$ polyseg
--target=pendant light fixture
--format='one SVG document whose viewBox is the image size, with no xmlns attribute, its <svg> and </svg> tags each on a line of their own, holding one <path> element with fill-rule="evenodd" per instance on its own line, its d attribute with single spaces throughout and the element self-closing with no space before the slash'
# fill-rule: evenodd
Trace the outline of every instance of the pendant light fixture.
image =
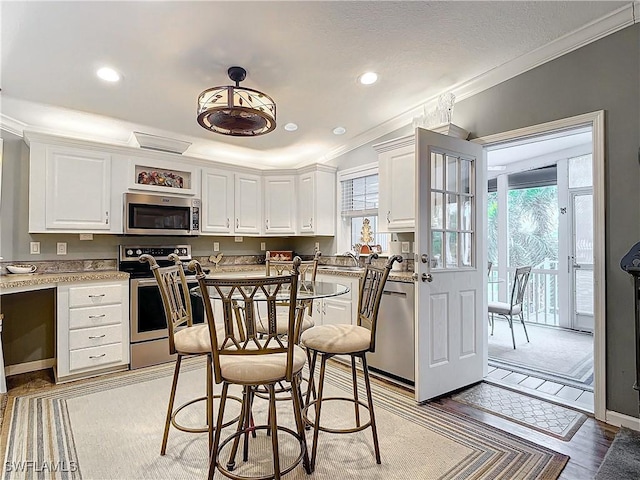
<svg viewBox="0 0 640 480">
<path fill-rule="evenodd" d="M 199 95 L 197 120 L 202 127 L 208 130 L 225 135 L 236 136 L 257 136 L 273 131 L 276 126 L 276 105 L 273 99 L 268 95 L 256 90 L 240 87 L 240 82 L 246 79 L 246 71 L 243 67 L 233 66 L 228 69 L 228 76 L 236 85 L 213 87 L 204 91 Z"/>
</svg>

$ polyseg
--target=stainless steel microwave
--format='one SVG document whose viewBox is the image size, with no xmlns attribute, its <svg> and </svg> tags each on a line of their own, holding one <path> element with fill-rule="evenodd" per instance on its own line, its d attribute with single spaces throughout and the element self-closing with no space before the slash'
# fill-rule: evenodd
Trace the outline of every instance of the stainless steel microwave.
<svg viewBox="0 0 640 480">
<path fill-rule="evenodd" d="M 125 193 L 124 201 L 125 211 L 124 233 L 136 235 L 170 235 L 193 236 L 200 234 L 200 226 L 199 221 L 201 203 L 199 199 L 168 196 L 152 194 Z"/>
</svg>

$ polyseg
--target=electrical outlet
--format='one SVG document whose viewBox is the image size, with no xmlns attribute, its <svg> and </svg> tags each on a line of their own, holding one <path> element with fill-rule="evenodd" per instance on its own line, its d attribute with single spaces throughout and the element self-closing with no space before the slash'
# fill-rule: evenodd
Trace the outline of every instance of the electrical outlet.
<svg viewBox="0 0 640 480">
<path fill-rule="evenodd" d="M 36 255 L 40 254 L 40 242 L 30 242 L 30 254 L 36 254 Z"/>
<path fill-rule="evenodd" d="M 236 243 L 240 243 L 243 242 L 243 237 L 241 236 L 236 236 L 235 235 L 234 240 Z"/>
<path fill-rule="evenodd" d="M 83 233 L 79 234 L 79 239 L 82 241 L 88 241 L 93 240 L 93 234 L 91 233 L 86 233 L 82 234 Z"/>
<path fill-rule="evenodd" d="M 315 244 L 314 251 L 317 252 L 320 250 L 320 244 L 319 242 L 315 242 Z"/>
<path fill-rule="evenodd" d="M 214 242 L 213 245 L 213 251 L 215 252 L 219 252 L 220 250 L 220 246 L 219 242 Z"/>
<path fill-rule="evenodd" d="M 67 243 L 65 242 L 58 242 L 57 245 L 57 250 L 56 248 L 57 255 L 66 255 L 67 253 Z"/>
<path fill-rule="evenodd" d="M 401 253 L 406 254 L 406 253 L 410 253 L 410 242 L 403 242 L 405 241 L 401 242 Z"/>
<path fill-rule="evenodd" d="M 260 245 L 260 250 L 262 251 L 266 251 L 266 242 L 261 242 Z"/>
</svg>

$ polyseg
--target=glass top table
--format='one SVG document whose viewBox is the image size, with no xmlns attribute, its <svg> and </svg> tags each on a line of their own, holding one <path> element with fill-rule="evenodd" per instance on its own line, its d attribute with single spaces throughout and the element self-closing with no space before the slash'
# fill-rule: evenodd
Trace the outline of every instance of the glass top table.
<svg viewBox="0 0 640 480">
<path fill-rule="evenodd" d="M 348 286 L 338 283 L 322 281 L 299 281 L 298 288 L 297 300 L 301 302 L 312 300 L 337 296 L 348 293 L 350 289 Z M 288 289 L 281 289 L 281 292 L 276 295 L 276 299 L 286 301 L 290 297 Z M 209 288 L 209 297 L 212 299 L 221 299 L 218 293 L 215 289 Z M 191 295 L 201 297 L 200 287 L 197 286 L 190 289 Z M 263 293 L 259 292 L 255 295 L 254 300 L 258 301 L 267 299 Z M 243 300 L 242 294 L 238 291 L 235 299 L 239 300 Z"/>
</svg>

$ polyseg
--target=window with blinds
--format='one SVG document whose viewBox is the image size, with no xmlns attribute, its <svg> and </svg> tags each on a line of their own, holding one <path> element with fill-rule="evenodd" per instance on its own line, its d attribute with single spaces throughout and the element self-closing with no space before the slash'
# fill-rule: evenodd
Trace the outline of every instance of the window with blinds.
<svg viewBox="0 0 640 480">
<path fill-rule="evenodd" d="M 379 192 L 378 174 L 374 174 L 342 181 L 342 192 L 341 213 L 344 218 L 357 217 L 371 215 L 377 215 Z"/>
<path fill-rule="evenodd" d="M 341 215 L 347 231 L 349 232 L 349 237 L 348 241 L 350 246 L 359 243 L 363 243 L 361 236 L 363 225 L 365 219 L 369 220 L 371 229 L 374 235 L 373 245 L 380 245 L 383 251 L 388 251 L 388 246 L 389 234 L 378 234 L 378 211 L 379 189 L 378 173 L 348 179 L 341 181 Z"/>
</svg>

